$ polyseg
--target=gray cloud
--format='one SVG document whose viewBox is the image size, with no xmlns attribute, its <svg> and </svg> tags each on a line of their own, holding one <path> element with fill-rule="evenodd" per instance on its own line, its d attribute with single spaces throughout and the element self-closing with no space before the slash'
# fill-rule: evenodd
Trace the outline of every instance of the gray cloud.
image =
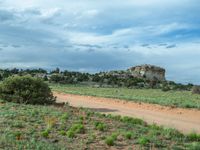
<svg viewBox="0 0 200 150">
<path fill-rule="evenodd" d="M 170 48 L 175 48 L 176 46 L 176 44 L 171 44 L 173 45 L 169 45 L 165 47 L 169 49 Z"/>
<path fill-rule="evenodd" d="M 143 44 L 140 46 L 144 47 L 148 47 L 150 45 L 148 44 Z"/>
<path fill-rule="evenodd" d="M 15 17 L 13 13 L 5 10 L 0 10 L 0 21 L 1 23 L 15 19 Z"/>
<path fill-rule="evenodd" d="M 166 43 L 162 43 L 157 46 L 167 46 L 167 44 Z"/>
<path fill-rule="evenodd" d="M 13 44 L 12 47 L 15 48 L 20 48 L 22 46 Z"/>
<path fill-rule="evenodd" d="M 99 45 L 98 45 L 84 44 L 75 44 L 78 46 L 90 48 L 98 48 L 99 49 L 103 47 Z"/>
</svg>

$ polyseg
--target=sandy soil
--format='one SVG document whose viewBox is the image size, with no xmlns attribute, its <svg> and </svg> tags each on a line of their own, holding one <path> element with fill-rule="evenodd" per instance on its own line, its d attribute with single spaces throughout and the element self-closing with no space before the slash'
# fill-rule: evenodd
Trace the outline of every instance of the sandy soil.
<svg viewBox="0 0 200 150">
<path fill-rule="evenodd" d="M 54 92 L 54 95 L 57 96 L 57 101 L 60 102 L 68 102 L 71 106 L 78 107 L 84 107 L 93 109 L 93 110 L 108 114 L 113 114 L 125 116 L 129 116 L 139 118 L 144 120 L 149 123 L 154 123 L 168 127 L 175 128 L 184 133 L 186 133 L 195 132 L 200 133 L 200 110 L 191 109 L 175 108 L 168 107 L 152 104 L 140 103 L 136 103 L 128 101 L 116 99 L 87 96 L 74 95 L 70 94 L 66 94 L 62 93 Z"/>
</svg>

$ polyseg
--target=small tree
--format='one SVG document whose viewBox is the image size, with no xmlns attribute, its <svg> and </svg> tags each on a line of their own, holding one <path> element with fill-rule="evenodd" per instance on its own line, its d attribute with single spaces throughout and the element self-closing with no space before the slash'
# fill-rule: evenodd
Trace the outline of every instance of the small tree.
<svg viewBox="0 0 200 150">
<path fill-rule="evenodd" d="M 0 73 L 0 81 L 4 80 L 3 79 L 3 77 Z"/>
<path fill-rule="evenodd" d="M 51 71 L 51 74 L 57 73 L 58 75 L 60 73 L 60 69 L 58 68 L 54 69 L 56 70 Z"/>
<path fill-rule="evenodd" d="M 48 81 L 48 78 L 46 74 L 43 78 L 44 81 Z"/>
<path fill-rule="evenodd" d="M 50 104 L 54 103 L 56 99 L 51 91 L 51 90 L 45 82 L 38 78 L 34 78 L 30 76 L 11 76 L 4 80 L 0 85 L 0 98 L 7 101 L 12 102 L 30 104 Z"/>
<path fill-rule="evenodd" d="M 150 88 L 155 88 L 158 82 L 158 79 L 154 77 L 153 79 L 149 81 L 149 84 Z"/>
<path fill-rule="evenodd" d="M 58 83 L 64 81 L 64 76 L 60 74 L 52 74 L 50 78 L 50 81 L 53 82 Z"/>
<path fill-rule="evenodd" d="M 170 87 L 168 86 L 164 86 L 160 89 L 165 92 L 170 91 Z"/>
<path fill-rule="evenodd" d="M 193 94 L 200 94 L 200 86 L 193 86 L 192 91 Z"/>
</svg>

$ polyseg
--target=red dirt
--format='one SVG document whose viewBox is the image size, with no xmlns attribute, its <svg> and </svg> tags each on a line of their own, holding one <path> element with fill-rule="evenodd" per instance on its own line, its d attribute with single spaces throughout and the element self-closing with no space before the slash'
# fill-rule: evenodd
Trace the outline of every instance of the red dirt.
<svg viewBox="0 0 200 150">
<path fill-rule="evenodd" d="M 184 133 L 188 133 L 195 132 L 200 133 L 200 110 L 191 109 L 175 108 L 167 107 L 154 104 L 141 103 L 137 103 L 129 101 L 116 99 L 87 96 L 86 96 L 67 94 L 62 93 L 54 92 L 54 95 L 57 96 L 57 101 L 60 102 L 67 102 L 72 106 L 77 107 L 81 107 L 90 108 L 103 113 L 134 117 L 142 119 L 148 123 L 152 124 L 153 123 L 154 123 L 168 127 L 175 128 L 180 131 Z"/>
</svg>

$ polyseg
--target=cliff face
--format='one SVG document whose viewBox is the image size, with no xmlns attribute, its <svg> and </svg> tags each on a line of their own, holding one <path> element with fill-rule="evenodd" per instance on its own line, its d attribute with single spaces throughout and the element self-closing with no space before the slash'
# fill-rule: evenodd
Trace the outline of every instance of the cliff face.
<svg viewBox="0 0 200 150">
<path fill-rule="evenodd" d="M 151 65 L 142 65 L 140 66 L 136 66 L 129 69 L 127 70 L 135 77 L 145 78 L 149 80 L 155 80 L 164 81 L 165 79 L 165 69 L 163 69 L 163 68 Z"/>
</svg>

